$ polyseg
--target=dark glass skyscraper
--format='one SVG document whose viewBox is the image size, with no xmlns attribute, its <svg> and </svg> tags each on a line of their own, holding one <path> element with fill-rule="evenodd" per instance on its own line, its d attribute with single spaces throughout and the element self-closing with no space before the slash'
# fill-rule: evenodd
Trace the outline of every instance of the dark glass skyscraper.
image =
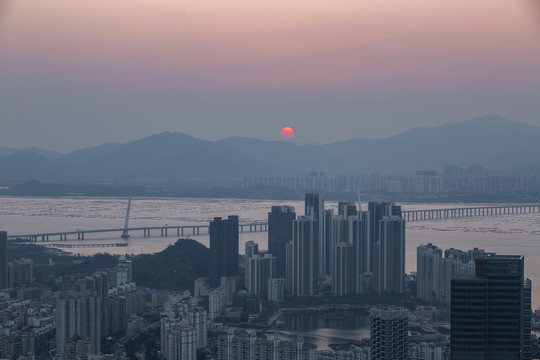
<svg viewBox="0 0 540 360">
<path fill-rule="evenodd" d="M 453 360 L 473 360 L 477 359 L 490 360 L 526 360 L 531 358 L 531 281 L 524 278 L 524 257 L 509 255 L 489 255 L 476 258 L 476 275 L 458 275 L 453 278 L 451 284 L 451 347 Z"/>
<path fill-rule="evenodd" d="M 0 290 L 4 289 L 8 287 L 7 268 L 7 232 L 0 231 Z"/>
<path fill-rule="evenodd" d="M 285 278 L 286 274 L 286 246 L 292 239 L 292 224 L 296 217 L 295 209 L 291 206 L 272 206 L 271 210 L 268 214 L 268 250 L 276 259 L 276 263 L 275 276 L 279 278 Z"/>
<path fill-rule="evenodd" d="M 238 273 L 239 236 L 238 229 L 238 216 L 229 216 L 227 220 L 224 220 L 220 217 L 216 217 L 210 223 L 209 231 L 210 233 L 210 247 L 211 259 L 209 281 L 213 286 L 219 286 L 221 276 L 236 276 Z"/>
</svg>

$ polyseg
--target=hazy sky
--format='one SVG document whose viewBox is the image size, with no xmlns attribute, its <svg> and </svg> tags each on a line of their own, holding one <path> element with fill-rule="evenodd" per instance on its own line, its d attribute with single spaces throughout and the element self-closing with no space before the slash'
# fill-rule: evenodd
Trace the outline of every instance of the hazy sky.
<svg viewBox="0 0 540 360">
<path fill-rule="evenodd" d="M 0 0 L 0 147 L 33 145 L 64 151 L 112 141 L 126 141 L 165 131 L 179 131 L 209 140 L 232 136 L 250 136 L 265 139 L 278 139 L 281 126 L 292 126 L 296 132 L 296 141 L 328 142 L 356 137 L 384 137 L 418 126 L 430 126 L 469 119 L 483 114 L 498 114 L 516 121 L 540 125 L 540 9 L 534 5 L 539 0 L 459 0 L 445 1 L 423 0 L 334 0 L 330 1 L 286 0 L 109 0 L 103 1 L 45 0 Z"/>
</svg>

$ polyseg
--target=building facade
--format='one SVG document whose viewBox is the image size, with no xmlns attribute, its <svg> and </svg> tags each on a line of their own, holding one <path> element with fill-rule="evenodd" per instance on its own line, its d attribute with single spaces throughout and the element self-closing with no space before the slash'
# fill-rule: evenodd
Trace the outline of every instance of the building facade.
<svg viewBox="0 0 540 360">
<path fill-rule="evenodd" d="M 221 277 L 237 276 L 238 271 L 239 238 L 238 227 L 239 221 L 237 216 L 230 216 L 225 220 L 220 217 L 216 217 L 210 223 L 209 229 L 210 237 L 210 254 L 211 260 L 209 281 L 212 286 L 219 286 Z"/>
<path fill-rule="evenodd" d="M 379 223 L 378 241 L 374 245 L 374 266 L 373 270 L 374 282 L 374 291 L 377 293 L 389 293 L 402 294 L 404 290 L 405 260 L 405 222 L 400 216 L 386 216 Z"/>
<path fill-rule="evenodd" d="M 314 295 L 318 292 L 319 264 L 320 257 L 319 256 L 319 229 L 320 229 L 318 221 L 309 216 L 305 216 L 293 221 L 293 237 L 288 249 L 287 257 L 290 263 L 287 266 L 287 283 L 290 284 L 288 290 L 291 294 L 298 296 L 310 296 Z"/>
<path fill-rule="evenodd" d="M 0 231 L 0 291 L 8 287 L 8 279 L 7 248 L 7 232 L 4 231 Z"/>
<path fill-rule="evenodd" d="M 438 296 L 440 285 L 440 270 L 442 254 L 442 250 L 430 242 L 426 245 L 422 244 L 417 247 L 417 298 L 426 301 L 434 301 Z"/>
<path fill-rule="evenodd" d="M 268 214 L 268 252 L 275 256 L 276 260 L 276 277 L 285 278 L 286 274 L 286 246 L 292 239 L 292 223 L 296 218 L 295 208 L 291 206 L 272 206 L 271 210 Z"/>
<path fill-rule="evenodd" d="M 524 257 L 511 255 L 489 255 L 477 257 L 475 275 L 458 275 L 453 278 L 451 284 L 451 351 L 453 360 L 472 360 L 476 359 L 499 360 L 522 360 L 531 358 L 531 284 L 530 280 L 524 278 Z"/>
<path fill-rule="evenodd" d="M 405 308 L 391 307 L 386 308 L 372 308 L 370 312 L 371 330 L 371 360 L 404 360 L 408 359 L 408 312 Z"/>
</svg>

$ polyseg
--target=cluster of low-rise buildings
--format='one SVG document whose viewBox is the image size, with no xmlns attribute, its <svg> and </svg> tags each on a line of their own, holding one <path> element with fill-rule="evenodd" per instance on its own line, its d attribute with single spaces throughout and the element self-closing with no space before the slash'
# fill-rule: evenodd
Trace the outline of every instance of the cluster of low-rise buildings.
<svg viewBox="0 0 540 360">
<path fill-rule="evenodd" d="M 442 172 L 434 170 L 418 170 L 411 174 L 351 174 L 329 175 L 324 173 L 314 172 L 306 176 L 243 176 L 242 181 L 242 189 L 246 190 L 261 185 L 272 187 L 280 187 L 300 192 L 313 191 L 341 193 L 360 193 L 382 194 L 386 193 L 399 194 L 403 193 L 426 194 L 449 193 L 498 193 L 525 192 L 529 191 L 529 178 L 525 176 L 508 174 L 489 173 L 479 166 L 468 166 L 463 168 L 455 165 L 445 165 Z"/>
</svg>

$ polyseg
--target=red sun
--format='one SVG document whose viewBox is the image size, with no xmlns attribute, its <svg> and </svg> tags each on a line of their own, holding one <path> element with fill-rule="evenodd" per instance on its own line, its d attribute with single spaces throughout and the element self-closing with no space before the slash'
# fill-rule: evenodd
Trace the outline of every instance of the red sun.
<svg viewBox="0 0 540 360">
<path fill-rule="evenodd" d="M 280 133 L 281 137 L 285 140 L 289 140 L 293 138 L 295 134 L 294 130 L 290 127 L 285 127 L 281 129 Z"/>
</svg>

